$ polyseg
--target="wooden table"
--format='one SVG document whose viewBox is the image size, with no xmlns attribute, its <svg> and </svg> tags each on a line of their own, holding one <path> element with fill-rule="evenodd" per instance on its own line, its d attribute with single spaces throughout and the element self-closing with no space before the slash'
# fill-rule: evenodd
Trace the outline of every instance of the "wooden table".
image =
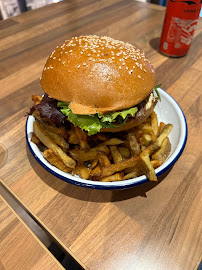
<svg viewBox="0 0 202 270">
<path fill-rule="evenodd" d="M 38 240 L 35 236 L 10 207 L 4 199 L 0 195 L 0 269 L 4 270 L 19 269 L 28 269 L 26 270 L 35 269 L 48 269 L 46 270 L 55 269 L 64 269 L 57 261 L 53 256 Z"/>
<path fill-rule="evenodd" d="M 93 270 L 154 269 L 174 269 L 187 270 L 194 269 L 200 259 L 200 253 L 202 249 L 201 236 L 201 198 L 202 162 L 201 119 L 202 51 L 202 20 L 200 19 L 190 51 L 187 56 L 179 59 L 163 56 L 158 51 L 158 43 L 165 11 L 164 7 L 128 0 L 105 0 L 101 1 L 87 0 L 70 0 L 42 8 L 1 22 L 0 26 L 1 30 L 0 55 L 1 64 L 0 109 L 0 131 L 1 155 L 5 160 L 1 159 L 0 177 L 5 185 L 27 209 L 60 243 L 71 255 L 75 257 L 84 268 Z M 83 34 L 105 35 L 134 44 L 143 50 L 154 65 L 157 73 L 157 83 L 162 83 L 162 88 L 172 95 L 180 105 L 186 116 L 189 131 L 187 145 L 181 157 L 163 180 L 156 183 L 150 182 L 141 186 L 121 191 L 105 191 L 82 188 L 64 182 L 51 175 L 38 164 L 27 147 L 25 137 L 25 131 L 26 113 L 32 104 L 31 99 L 31 94 L 41 94 L 39 80 L 45 60 L 55 47 L 66 39 Z"/>
</svg>

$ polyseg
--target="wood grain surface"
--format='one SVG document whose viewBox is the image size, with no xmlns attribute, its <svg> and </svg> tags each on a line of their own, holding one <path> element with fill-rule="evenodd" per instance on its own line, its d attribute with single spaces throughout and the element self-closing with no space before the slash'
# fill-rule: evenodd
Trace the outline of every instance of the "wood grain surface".
<svg viewBox="0 0 202 270">
<path fill-rule="evenodd" d="M 0 35 L 0 60 L 1 65 L 0 80 L 0 137 L 1 149 L 0 153 L 4 160 L 0 169 L 0 176 L 4 183 L 21 202 L 60 243 L 69 252 L 87 269 L 96 270 L 142 270 L 146 269 L 157 270 L 188 270 L 193 269 L 199 261 L 202 248 L 201 205 L 202 164 L 201 115 L 202 55 L 202 19 L 200 19 L 194 37 L 191 48 L 187 56 L 180 58 L 168 58 L 158 52 L 158 46 L 165 9 L 157 5 L 147 4 L 131 0 L 104 0 L 100 1 L 88 0 L 69 0 L 26 13 L 3 22 Z M 157 75 L 157 83 L 162 83 L 162 88 L 172 95 L 180 105 L 186 117 L 188 125 L 188 140 L 183 154 L 170 171 L 161 177 L 157 183 L 150 182 L 144 185 L 121 191 L 107 191 L 87 189 L 75 186 L 62 181 L 51 175 L 38 164 L 30 152 L 26 144 L 25 133 L 26 113 L 32 104 L 31 99 L 31 94 L 42 94 L 39 81 L 45 60 L 57 45 L 61 44 L 65 39 L 82 34 L 90 34 L 105 35 L 134 44 L 144 51 L 156 69 Z"/>
<path fill-rule="evenodd" d="M 0 196 L 0 270 L 16 270 L 47 269 L 64 269 L 57 261 L 47 249 L 43 246 L 41 244 L 29 230 L 23 222 L 9 206 L 5 200 Z"/>
</svg>

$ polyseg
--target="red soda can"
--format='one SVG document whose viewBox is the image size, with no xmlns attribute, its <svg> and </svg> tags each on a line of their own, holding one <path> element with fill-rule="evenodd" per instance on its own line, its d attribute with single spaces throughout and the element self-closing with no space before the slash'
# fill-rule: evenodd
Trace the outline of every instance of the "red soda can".
<svg viewBox="0 0 202 270">
<path fill-rule="evenodd" d="M 186 55 L 191 45 L 192 40 L 197 24 L 199 17 L 201 7 L 200 0 L 168 0 L 167 5 L 165 17 L 160 40 L 159 48 L 160 52 L 168 56 L 176 57 L 180 57 Z"/>
</svg>

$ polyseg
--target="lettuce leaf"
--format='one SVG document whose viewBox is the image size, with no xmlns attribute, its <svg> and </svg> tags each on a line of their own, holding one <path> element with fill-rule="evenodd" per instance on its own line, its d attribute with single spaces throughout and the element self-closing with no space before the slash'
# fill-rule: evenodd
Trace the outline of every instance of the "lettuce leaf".
<svg viewBox="0 0 202 270">
<path fill-rule="evenodd" d="M 75 125 L 88 132 L 88 135 L 93 135 L 99 132 L 100 132 L 101 128 L 116 128 L 121 126 L 125 124 L 129 115 L 134 116 L 138 109 L 135 107 L 120 111 L 101 115 L 97 113 L 93 115 L 82 115 L 74 114 L 69 107 L 69 104 L 64 102 L 58 101 L 57 105 L 60 109 L 61 112 L 66 116 L 67 116 L 67 119 Z"/>
<path fill-rule="evenodd" d="M 129 116 L 134 117 L 138 109 L 137 107 L 133 107 L 119 111 L 108 113 L 102 115 L 102 114 L 97 113 L 93 115 L 82 115 L 74 114 L 69 107 L 69 104 L 64 102 L 59 101 L 58 100 L 57 105 L 60 109 L 61 112 L 66 116 L 67 116 L 67 119 L 75 125 L 88 132 L 88 135 L 93 135 L 99 132 L 100 132 L 101 128 L 116 128 L 121 126 L 125 124 Z M 161 87 L 161 84 L 157 85 L 152 90 L 156 92 L 156 94 L 161 102 L 161 98 L 157 88 Z"/>
<path fill-rule="evenodd" d="M 58 101 L 57 104 L 58 107 L 63 108 L 59 110 L 66 116 L 68 116 L 71 111 L 70 107 L 69 109 L 69 104 L 61 101 Z"/>
<path fill-rule="evenodd" d="M 158 91 L 158 88 L 161 87 L 161 84 L 157 85 L 155 85 L 153 89 L 156 93 L 160 101 L 161 101 L 161 99 L 160 95 Z"/>
<path fill-rule="evenodd" d="M 68 116 L 68 120 L 74 124 L 75 126 L 79 126 L 82 129 L 88 132 L 88 135 L 93 135 L 99 132 L 102 127 L 102 126 L 98 118 L 99 117 L 97 117 L 93 115 L 78 115 L 71 112 L 73 111 L 71 111 Z"/>
<path fill-rule="evenodd" d="M 124 121 L 130 114 L 133 118 L 138 109 L 136 108 L 138 107 L 133 107 L 131 108 L 120 111 L 112 113 L 104 114 L 103 115 L 99 114 L 98 115 L 98 116 L 101 120 L 101 122 L 107 122 L 111 123 L 116 121 L 117 117 L 120 116 Z"/>
</svg>

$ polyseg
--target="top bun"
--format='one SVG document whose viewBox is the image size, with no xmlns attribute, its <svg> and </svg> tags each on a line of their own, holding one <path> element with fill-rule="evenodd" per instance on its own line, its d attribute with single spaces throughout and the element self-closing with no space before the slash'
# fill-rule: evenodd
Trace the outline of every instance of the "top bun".
<svg viewBox="0 0 202 270">
<path fill-rule="evenodd" d="M 93 114 L 97 112 L 103 113 L 120 110 L 132 107 L 139 103 L 149 95 L 155 84 L 156 77 L 154 69 L 150 62 L 141 51 L 129 43 L 125 43 L 105 36 L 101 37 L 93 35 L 94 36 L 86 36 L 74 37 L 55 49 L 47 60 L 42 74 L 41 85 L 44 91 L 51 97 L 71 104 L 69 106 L 74 114 Z"/>
</svg>

